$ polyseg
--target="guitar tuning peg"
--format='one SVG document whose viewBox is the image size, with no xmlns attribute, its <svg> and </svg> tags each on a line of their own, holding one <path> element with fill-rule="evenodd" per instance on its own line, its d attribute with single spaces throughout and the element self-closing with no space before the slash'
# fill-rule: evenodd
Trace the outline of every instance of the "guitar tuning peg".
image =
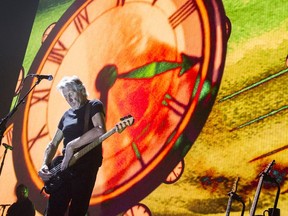
<svg viewBox="0 0 288 216">
<path fill-rule="evenodd" d="M 125 116 L 119 119 L 122 121 L 125 120 L 126 117 Z"/>
</svg>

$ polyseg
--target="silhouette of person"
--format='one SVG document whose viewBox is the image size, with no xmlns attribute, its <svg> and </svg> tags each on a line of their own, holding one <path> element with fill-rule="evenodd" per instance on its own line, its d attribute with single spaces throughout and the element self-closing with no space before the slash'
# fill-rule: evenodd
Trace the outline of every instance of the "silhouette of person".
<svg viewBox="0 0 288 216">
<path fill-rule="evenodd" d="M 32 202 L 29 198 L 28 195 L 29 195 L 29 191 L 27 187 L 23 184 L 19 184 L 16 188 L 16 191 L 17 201 L 11 205 L 7 211 L 7 212 L 6 216 L 35 216 L 35 210 L 34 206 Z"/>
</svg>

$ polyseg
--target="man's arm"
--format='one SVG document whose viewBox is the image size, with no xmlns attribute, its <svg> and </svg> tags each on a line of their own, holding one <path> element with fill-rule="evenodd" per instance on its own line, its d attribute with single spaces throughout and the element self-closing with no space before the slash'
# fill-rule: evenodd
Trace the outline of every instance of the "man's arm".
<svg viewBox="0 0 288 216">
<path fill-rule="evenodd" d="M 73 155 L 74 150 L 82 146 L 92 142 L 96 140 L 102 135 L 106 132 L 105 119 L 104 114 L 100 112 L 97 112 L 92 118 L 92 120 L 94 127 L 85 133 L 81 136 L 73 140 L 66 145 L 65 151 L 65 155 L 63 161 L 62 160 L 61 170 L 63 170 L 67 168 L 70 160 Z"/>
<path fill-rule="evenodd" d="M 51 162 L 56 153 L 57 150 L 60 143 L 63 138 L 63 132 L 59 129 L 57 129 L 56 133 L 50 143 L 47 145 L 44 156 L 43 164 L 42 166 L 46 165 L 48 166 Z"/>
<path fill-rule="evenodd" d="M 106 132 L 105 119 L 104 115 L 102 113 L 98 112 L 92 118 L 92 120 L 94 127 L 85 133 L 81 136 L 73 140 L 67 144 L 66 149 L 67 151 L 67 148 L 72 148 L 72 150 L 74 150 L 82 146 L 92 142 L 95 141 L 95 140 Z"/>
<path fill-rule="evenodd" d="M 55 155 L 57 150 L 60 143 L 63 138 L 63 132 L 59 129 L 58 128 L 53 138 L 49 144 L 47 146 L 44 155 L 43 163 L 41 168 L 38 173 L 40 177 L 41 177 L 43 181 L 47 181 L 51 177 L 51 173 L 49 171 L 48 165 L 50 164 L 52 160 Z"/>
</svg>

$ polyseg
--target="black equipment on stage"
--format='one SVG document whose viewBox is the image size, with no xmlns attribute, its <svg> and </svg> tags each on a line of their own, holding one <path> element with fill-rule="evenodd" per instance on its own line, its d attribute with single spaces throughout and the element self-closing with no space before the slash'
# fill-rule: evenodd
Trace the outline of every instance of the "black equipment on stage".
<svg viewBox="0 0 288 216">
<path fill-rule="evenodd" d="M 0 119 L 0 146 L 1 144 L 5 147 L 5 150 L 3 158 L 1 163 L 0 172 L 0 177 L 2 172 L 2 171 L 6 154 L 8 149 L 12 150 L 13 148 L 14 147 L 4 143 L 2 144 L 2 139 L 7 128 L 6 124 L 7 124 L 10 119 L 17 110 L 20 104 L 24 104 L 25 103 L 25 99 L 32 90 L 39 84 L 42 79 L 47 79 L 50 81 L 54 78 L 50 75 L 31 75 L 31 74 L 24 78 L 22 85 L 23 84 L 26 78 L 29 77 L 37 77 L 37 80 L 32 87 L 24 96 L 24 97 L 19 100 L 19 101 L 13 108 L 4 118 Z"/>
</svg>

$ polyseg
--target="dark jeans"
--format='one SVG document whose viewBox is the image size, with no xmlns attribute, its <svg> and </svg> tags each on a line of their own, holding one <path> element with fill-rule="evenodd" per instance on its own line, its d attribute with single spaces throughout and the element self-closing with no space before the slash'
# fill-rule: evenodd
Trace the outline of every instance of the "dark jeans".
<svg viewBox="0 0 288 216">
<path fill-rule="evenodd" d="M 94 168 L 89 167 L 90 169 L 81 170 L 81 174 L 78 170 L 79 174 L 75 175 L 73 179 L 68 182 L 65 182 L 57 191 L 50 195 L 46 211 L 45 216 L 64 216 L 66 211 L 69 205 L 69 216 L 85 216 L 88 209 L 91 196 L 94 186 L 96 180 L 96 176 L 98 171 L 98 167 Z"/>
</svg>

